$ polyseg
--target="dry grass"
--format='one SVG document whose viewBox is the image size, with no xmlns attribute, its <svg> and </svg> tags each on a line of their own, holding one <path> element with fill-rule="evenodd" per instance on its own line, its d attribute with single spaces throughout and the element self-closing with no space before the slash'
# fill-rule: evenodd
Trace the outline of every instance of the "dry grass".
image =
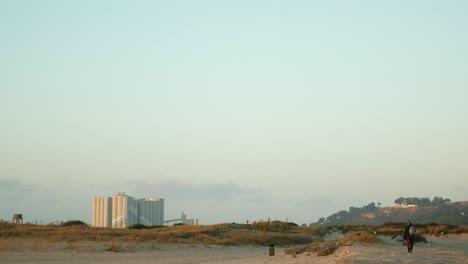
<svg viewBox="0 0 468 264">
<path fill-rule="evenodd" d="M 108 251 L 115 252 L 119 252 L 120 250 L 120 245 L 117 243 L 113 242 L 107 250 Z"/>
<path fill-rule="evenodd" d="M 443 234 L 447 234 L 448 228 L 448 226 L 444 225 L 432 225 L 430 226 L 426 226 L 421 232 L 426 234 L 435 235 L 437 236 Z"/>
<path fill-rule="evenodd" d="M 31 247 L 33 251 L 38 251 L 40 246 L 41 243 L 42 245 L 42 240 L 41 238 L 37 238 L 37 237 L 33 239 Z"/>
<path fill-rule="evenodd" d="M 339 246 L 346 245 L 351 245 L 355 242 L 361 243 L 364 244 L 372 244 L 379 243 L 382 241 L 374 234 L 370 233 L 366 231 L 359 231 L 355 232 L 351 232 L 345 235 L 344 237 L 337 241 L 337 245 Z"/>
<path fill-rule="evenodd" d="M 468 233 L 468 226 L 459 226 L 457 227 L 456 227 L 452 230 L 453 234 L 455 234 Z"/>
<path fill-rule="evenodd" d="M 17 249 L 19 247 L 18 243 L 19 242 L 15 239 L 2 238 L 1 240 L 0 238 L 0 251 L 13 251 Z"/>
<path fill-rule="evenodd" d="M 281 223 L 271 225 L 272 229 L 266 232 L 255 230 L 252 225 L 230 224 L 223 224 L 204 226 L 196 226 L 182 225 L 151 229 L 121 229 L 97 228 L 80 225 L 68 226 L 58 226 L 52 225 L 40 226 L 27 224 L 23 225 L 0 223 L 0 238 L 28 238 L 33 240 L 33 249 L 37 249 L 40 243 L 45 242 L 53 243 L 64 242 L 69 243 L 69 247 L 80 241 L 106 242 L 113 241 L 121 249 L 123 244 L 130 250 L 135 250 L 141 242 L 150 242 L 153 248 L 157 244 L 201 244 L 224 245 L 238 245 L 243 244 L 266 245 L 270 244 L 283 245 L 310 243 L 314 236 L 307 230 L 303 230 L 299 227 L 292 227 L 287 224 L 282 226 Z M 8 248 L 0 243 L 0 250 Z"/>
<path fill-rule="evenodd" d="M 276 221 L 261 221 L 251 225 L 245 224 L 225 224 L 194 226 L 183 225 L 155 228 L 127 229 L 96 228 L 83 225 L 67 225 L 63 226 L 51 225 L 42 226 L 26 224 L 20 225 L 0 222 L 0 251 L 8 251 L 21 250 L 26 247 L 30 250 L 41 250 L 47 247 L 47 243 L 65 243 L 62 248 L 77 250 L 82 242 L 97 242 L 110 243 L 101 248 L 94 243 L 95 250 L 108 250 L 112 252 L 127 251 L 135 251 L 143 242 L 153 249 L 158 249 L 162 244 L 213 245 L 261 245 L 265 246 L 270 244 L 286 246 L 297 245 L 307 245 L 291 249 L 291 254 L 299 254 L 303 252 L 311 252 L 315 254 L 325 254 L 333 251 L 337 247 L 355 242 L 364 243 L 374 243 L 378 242 L 375 235 L 394 235 L 403 233 L 404 223 L 388 224 L 380 226 L 340 226 L 328 227 L 320 226 L 300 227 L 292 223 Z M 440 234 L 441 232 L 458 234 L 468 232 L 468 226 L 454 227 L 450 226 L 430 225 L 422 226 L 421 224 L 418 228 L 418 234 Z M 323 241 L 324 236 L 330 232 L 341 232 L 345 236 L 340 240 L 329 242 Z"/>
<path fill-rule="evenodd" d="M 383 225 L 381 226 L 376 228 L 375 231 L 376 233 L 384 235 L 392 235 L 398 233 L 402 233 L 402 230 L 404 230 L 404 225 Z"/>
<path fill-rule="evenodd" d="M 307 255 L 313 254 L 317 256 L 326 256 L 331 254 L 337 250 L 338 248 L 336 241 L 326 241 L 322 243 L 316 243 L 316 242 L 308 244 L 309 245 L 304 245 L 292 247 L 285 249 L 284 252 L 293 256 L 294 257 L 298 254 L 306 253 Z"/>
<path fill-rule="evenodd" d="M 132 251 L 136 251 L 136 249 L 140 243 L 140 237 L 138 236 L 132 236 L 128 238 L 127 245 L 129 250 Z"/>
<path fill-rule="evenodd" d="M 74 250 L 78 247 L 76 247 L 76 243 L 72 242 L 68 242 L 66 246 L 66 249 Z"/>
<path fill-rule="evenodd" d="M 295 224 L 287 221 L 283 222 L 284 221 L 270 221 L 270 219 L 266 220 L 268 221 L 264 221 L 262 220 L 253 222 L 252 227 L 253 229 L 257 231 L 268 232 L 276 232 L 285 233 L 297 227 L 299 227 Z"/>
<path fill-rule="evenodd" d="M 418 232 L 422 234 L 427 234 L 431 235 L 436 236 L 451 234 L 455 234 L 468 233 L 468 227 L 466 226 L 453 226 L 447 225 L 429 224 L 431 225 L 426 225 L 419 228 Z"/>
<path fill-rule="evenodd" d="M 265 232 L 269 232 L 270 230 L 271 224 L 270 220 L 266 221 L 261 220 L 258 222 L 253 222 L 252 226 L 254 230 Z"/>
<path fill-rule="evenodd" d="M 340 239 L 332 240 L 328 240 L 321 243 L 314 242 L 307 245 L 296 246 L 285 249 L 285 254 L 290 254 L 294 256 L 297 254 L 306 253 L 314 254 L 317 256 L 326 256 L 331 254 L 337 250 L 341 246 L 347 246 L 351 245 L 356 242 L 364 244 L 371 244 L 380 243 L 381 241 L 377 236 L 373 234 L 366 231 L 359 231 L 357 232 L 350 232 Z"/>
<path fill-rule="evenodd" d="M 387 235 L 391 236 L 402 235 L 405 227 L 406 223 L 388 223 L 378 226 L 354 225 L 347 225 L 328 227 L 329 230 L 339 231 L 345 234 L 349 232 L 364 231 L 381 235 Z M 441 225 L 434 223 L 427 224 L 415 224 L 418 234 L 440 235 L 443 231 L 443 234 L 455 234 L 468 233 L 468 226 L 457 226 Z"/>
</svg>

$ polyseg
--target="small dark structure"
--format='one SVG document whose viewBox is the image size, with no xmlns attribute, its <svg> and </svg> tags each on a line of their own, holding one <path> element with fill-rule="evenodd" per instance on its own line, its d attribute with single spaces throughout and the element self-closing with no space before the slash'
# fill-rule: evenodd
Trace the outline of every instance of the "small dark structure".
<svg viewBox="0 0 468 264">
<path fill-rule="evenodd" d="M 23 222 L 23 218 L 22 214 L 13 214 L 13 223 L 20 224 L 24 223 Z"/>
<path fill-rule="evenodd" d="M 270 244 L 269 247 L 269 256 L 274 256 L 275 254 L 274 244 Z"/>
</svg>

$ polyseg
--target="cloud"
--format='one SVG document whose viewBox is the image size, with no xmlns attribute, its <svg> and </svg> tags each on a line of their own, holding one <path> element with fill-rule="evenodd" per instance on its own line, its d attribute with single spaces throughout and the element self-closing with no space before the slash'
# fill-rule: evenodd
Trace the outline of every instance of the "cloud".
<svg viewBox="0 0 468 264">
<path fill-rule="evenodd" d="M 121 186 L 121 190 L 136 198 L 156 197 L 165 199 L 165 219 L 178 218 L 183 211 L 190 218 L 199 218 L 201 224 L 211 224 L 227 222 L 239 222 L 265 220 L 269 218 L 275 220 L 283 220 L 287 219 L 300 223 L 307 223 L 317 220 L 319 216 L 326 216 L 337 211 L 333 209 L 338 201 L 332 197 L 326 196 L 295 197 L 282 194 L 274 194 L 264 189 L 243 186 L 235 182 L 207 182 L 201 183 L 179 178 L 153 178 L 134 179 Z M 73 184 L 46 186 L 27 183 L 14 179 L 0 179 L 0 219 L 11 220 L 12 213 L 22 213 L 26 221 L 43 220 L 43 224 L 57 220 L 64 221 L 77 219 L 91 223 L 92 196 L 112 196 L 115 190 L 105 185 L 99 185 L 87 183 L 85 185 Z"/>
<path fill-rule="evenodd" d="M 238 184 L 233 182 L 213 183 L 197 183 L 184 179 L 155 178 L 154 177 L 141 180 L 134 180 L 128 181 L 128 186 L 134 195 L 139 197 L 139 196 L 143 195 L 151 197 L 164 197 L 169 199 L 198 201 L 211 200 L 219 200 L 223 201 L 232 200 L 237 200 L 252 199 L 258 202 L 267 203 L 271 202 L 271 197 L 269 193 L 263 190 L 259 189 L 242 187 Z"/>
<path fill-rule="evenodd" d="M 6 215 L 2 214 L 0 218 L 9 221 L 13 213 L 21 213 L 24 215 L 25 221 L 31 220 L 32 215 L 38 215 L 39 211 L 44 208 L 46 212 L 50 204 L 50 201 L 53 196 L 48 192 L 36 185 L 25 183 L 16 179 L 0 179 L 0 211 L 7 214 Z"/>
<path fill-rule="evenodd" d="M 153 178 L 129 180 L 121 189 L 129 195 L 137 198 L 156 197 L 165 199 L 165 219 L 178 218 L 183 211 L 190 218 L 200 218 L 200 222 L 205 224 L 238 221 L 245 221 L 245 219 L 257 220 L 261 218 L 265 219 L 272 215 L 268 210 L 275 211 L 270 193 L 261 189 L 245 187 L 233 182 L 198 183 L 185 179 Z M 27 183 L 14 179 L 0 179 L 0 219 L 11 220 L 12 214 L 17 213 L 22 213 L 26 222 L 38 220 L 43 220 L 43 224 L 57 220 L 64 221 L 77 219 L 90 223 L 91 219 L 92 196 L 113 196 L 112 188 L 91 184 L 80 185 L 74 184 L 43 186 Z"/>
<path fill-rule="evenodd" d="M 314 197 L 310 197 L 301 202 L 305 205 L 318 206 L 328 206 L 332 204 L 333 204 L 334 200 L 332 197 L 322 196 L 318 196 Z"/>
<path fill-rule="evenodd" d="M 347 208 L 341 201 L 330 195 L 314 195 L 313 190 L 309 196 L 302 196 L 279 194 L 274 194 L 265 189 L 246 187 L 232 181 L 222 182 L 198 183 L 187 179 L 173 178 L 153 178 L 131 180 L 127 182 L 128 194 L 135 197 L 157 197 L 165 199 L 165 219 L 176 218 L 183 212 L 190 218 L 200 218 L 200 223 L 205 224 L 228 222 L 239 222 L 265 220 L 269 218 L 275 220 L 283 220 L 287 219 L 301 223 L 309 223 L 315 221 L 320 217 L 329 215 L 337 211 L 336 208 Z"/>
<path fill-rule="evenodd" d="M 28 197 L 32 195 L 36 192 L 38 188 L 30 184 L 26 184 L 21 182 L 21 181 L 14 179 L 0 179 L 0 198 L 2 201 L 6 201 L 23 200 Z"/>
<path fill-rule="evenodd" d="M 168 219 L 178 217 L 184 211 L 189 218 L 199 217 L 201 223 L 216 223 L 238 221 L 244 221 L 247 219 L 255 219 L 257 214 L 262 214 L 261 212 L 272 207 L 272 195 L 267 191 L 256 188 L 245 187 L 231 181 L 225 182 L 197 183 L 187 179 L 157 178 L 151 178 L 133 180 L 127 181 L 128 194 L 138 198 L 150 197 L 165 198 L 165 218 Z"/>
<path fill-rule="evenodd" d="M 28 222 L 37 220 L 41 220 L 45 223 L 49 223 L 55 221 L 64 221 L 78 219 L 90 223 L 92 194 L 86 192 L 86 186 L 69 185 L 51 186 L 42 186 L 34 184 L 26 183 L 16 179 L 0 179 L 0 219 L 2 219 L 10 221 L 13 213 L 19 213 L 23 214 L 24 221 Z"/>
</svg>

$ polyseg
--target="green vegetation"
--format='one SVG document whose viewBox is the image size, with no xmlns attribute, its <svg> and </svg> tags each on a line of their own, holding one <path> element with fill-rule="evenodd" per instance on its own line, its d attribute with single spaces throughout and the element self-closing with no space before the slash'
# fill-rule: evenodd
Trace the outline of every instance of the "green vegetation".
<svg viewBox="0 0 468 264">
<path fill-rule="evenodd" d="M 349 211 L 343 210 L 331 215 L 326 218 L 320 218 L 317 224 L 333 225 L 356 224 L 364 224 L 362 223 L 358 223 L 353 220 L 357 217 L 362 218 L 362 217 L 366 218 L 366 217 L 371 219 L 374 217 L 370 216 L 379 208 L 380 204 L 379 202 L 377 207 L 374 202 L 371 203 L 360 208 L 350 207 Z"/>
<path fill-rule="evenodd" d="M 129 229 L 148 229 L 148 227 L 142 224 L 137 224 L 130 226 Z"/>
<path fill-rule="evenodd" d="M 394 202 L 399 205 L 407 205 L 428 206 L 436 206 L 444 204 L 451 201 L 450 199 L 445 199 L 441 197 L 434 197 L 432 201 L 427 197 L 423 198 L 413 197 L 408 197 L 404 198 L 404 197 L 397 198 Z"/>
<path fill-rule="evenodd" d="M 83 222 L 79 220 L 70 220 L 72 221 L 68 221 L 61 224 L 61 226 L 65 226 L 63 227 L 70 226 L 85 226 L 87 225 Z"/>
<path fill-rule="evenodd" d="M 440 197 L 435 197 L 432 201 L 428 198 L 416 198 L 412 197 L 406 198 L 401 197 L 394 201 L 401 206 L 387 207 L 380 207 L 380 202 L 376 205 L 374 202 L 360 208 L 350 207 L 348 211 L 342 210 L 325 218 L 320 218 L 316 224 L 327 225 L 381 225 L 387 222 L 406 222 L 410 220 L 414 223 L 434 223 L 450 225 L 468 225 L 468 202 L 448 202 L 451 200 Z"/>
</svg>

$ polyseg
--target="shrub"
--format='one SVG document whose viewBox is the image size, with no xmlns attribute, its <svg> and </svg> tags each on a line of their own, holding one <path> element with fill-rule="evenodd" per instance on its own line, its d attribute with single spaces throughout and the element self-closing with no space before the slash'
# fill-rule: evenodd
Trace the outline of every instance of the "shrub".
<svg viewBox="0 0 468 264">
<path fill-rule="evenodd" d="M 265 232 L 275 232 L 286 233 L 290 230 L 294 228 L 298 228 L 299 227 L 296 223 L 292 223 L 287 221 L 283 222 L 284 221 L 270 221 L 269 218 L 267 222 L 262 220 L 258 222 L 253 222 L 252 226 L 254 230 Z"/>
<path fill-rule="evenodd" d="M 262 220 L 258 222 L 253 222 L 253 224 L 252 225 L 254 230 L 265 232 L 269 232 L 270 231 L 270 227 L 271 223 L 269 219 L 267 220 L 269 221 L 264 221 Z"/>
<path fill-rule="evenodd" d="M 447 231 L 448 227 L 445 225 L 430 225 L 425 228 L 425 232 L 432 235 L 440 235 L 442 233 L 447 233 Z"/>
<path fill-rule="evenodd" d="M 61 224 L 60 226 L 65 226 L 63 227 L 72 226 L 86 226 L 88 225 L 83 222 L 79 220 L 70 220 L 72 221 L 68 221 Z"/>
<path fill-rule="evenodd" d="M 416 233 L 414 236 L 414 242 L 417 243 L 427 243 L 427 241 L 425 237 L 421 234 Z"/>
<path fill-rule="evenodd" d="M 299 246 L 287 248 L 284 252 L 287 254 L 291 254 L 293 255 L 305 252 L 313 253 L 318 256 L 325 256 L 329 255 L 333 253 L 341 246 L 347 245 L 351 245 L 355 242 L 358 242 L 366 244 L 373 243 L 379 243 L 381 240 L 376 236 L 366 231 L 356 231 L 354 232 L 348 232 L 343 238 L 335 240 L 328 240 L 322 243 L 311 243 L 306 246 Z"/>
<path fill-rule="evenodd" d="M 317 248 L 316 255 L 319 256 L 326 256 L 330 255 L 337 250 L 338 246 L 332 241 L 326 241 L 322 246 Z"/>
<path fill-rule="evenodd" d="M 393 235 L 394 237 L 401 233 L 402 234 L 405 227 L 406 223 L 386 223 L 384 224 L 376 227 L 375 230 L 378 234 L 383 235 Z"/>
<path fill-rule="evenodd" d="M 130 229 L 148 229 L 148 227 L 142 224 L 137 224 L 133 225 L 127 228 Z"/>
<path fill-rule="evenodd" d="M 378 243 L 382 241 L 377 237 L 377 236 L 366 231 L 358 231 L 356 232 L 351 232 L 347 234 L 336 243 L 339 245 L 346 245 L 353 244 L 353 242 L 357 242 L 365 244 Z"/>
<path fill-rule="evenodd" d="M 287 248 L 284 250 L 285 254 L 289 254 L 295 256 L 296 254 L 300 254 L 306 252 L 312 253 L 318 256 L 326 256 L 331 254 L 336 251 L 338 247 L 335 241 L 325 241 L 325 242 L 321 244 L 317 243 L 311 243 L 307 245 L 304 245 L 292 247 Z"/>
<path fill-rule="evenodd" d="M 452 230 L 450 231 L 453 232 L 455 234 L 468 233 L 468 226 L 460 226 L 456 227 Z"/>
<path fill-rule="evenodd" d="M 295 255 L 298 254 L 306 252 L 308 248 L 308 245 L 300 245 L 302 246 L 297 246 L 291 247 L 284 249 L 285 254 Z"/>
<path fill-rule="evenodd" d="M 120 245 L 119 245 L 114 242 L 113 242 L 109 248 L 108 247 L 107 251 L 116 252 L 120 251 Z"/>
</svg>

